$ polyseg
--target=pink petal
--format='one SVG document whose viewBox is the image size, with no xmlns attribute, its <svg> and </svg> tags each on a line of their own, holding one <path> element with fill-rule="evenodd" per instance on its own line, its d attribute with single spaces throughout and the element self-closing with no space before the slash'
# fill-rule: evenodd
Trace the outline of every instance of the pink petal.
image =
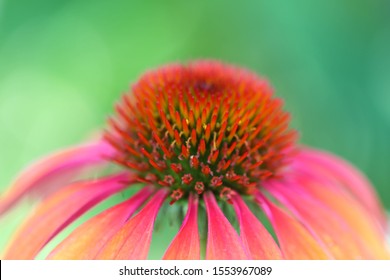
<svg viewBox="0 0 390 280">
<path fill-rule="evenodd" d="M 139 213 L 128 221 L 105 245 L 97 257 L 97 259 L 146 259 L 148 254 L 149 249 L 152 236 L 153 228 L 155 219 L 163 201 L 164 201 L 167 196 L 167 189 L 161 189 L 145 206 Z"/>
<path fill-rule="evenodd" d="M 365 247 L 369 249 L 369 253 L 376 259 L 388 259 L 390 255 L 386 248 L 384 232 L 360 204 L 349 196 L 345 194 L 342 189 L 336 189 L 326 181 L 322 181 L 317 178 L 315 179 L 305 176 L 298 177 L 299 187 L 303 189 L 305 193 L 311 196 L 316 200 L 330 208 L 352 229 L 362 242 Z"/>
<path fill-rule="evenodd" d="M 305 228 L 295 219 L 283 210 L 270 201 L 259 192 L 256 196 L 257 201 L 269 218 L 275 230 L 283 254 L 286 259 L 327 259 L 331 256 L 328 256 L 323 248 Z"/>
<path fill-rule="evenodd" d="M 332 177 L 342 183 L 343 187 L 347 189 L 367 210 L 370 215 L 373 215 L 384 228 L 386 224 L 386 218 L 380 202 L 372 186 L 366 177 L 355 168 L 345 161 L 331 154 L 320 151 L 305 148 L 297 155 L 297 161 L 302 161 L 304 164 L 317 172 L 322 174 L 327 177 Z"/>
<path fill-rule="evenodd" d="M 48 259 L 82 259 L 89 260 L 94 259 L 99 252 L 110 238 L 122 227 L 127 220 L 150 195 L 152 191 L 148 188 L 143 188 L 131 198 L 116 206 L 106 210 L 83 224 L 74 231 L 52 251 L 48 257 Z"/>
<path fill-rule="evenodd" d="M 280 250 L 278 246 L 271 235 L 264 227 L 261 223 L 249 209 L 245 203 L 239 195 L 234 195 L 232 199 L 234 208 L 238 218 L 240 226 L 240 235 L 243 243 L 247 251 L 250 252 L 253 259 L 268 259 L 273 260 L 278 259 L 282 259 L 282 255 Z"/>
<path fill-rule="evenodd" d="M 204 199 L 207 213 L 208 223 L 208 230 L 206 254 L 206 259 L 222 260 L 223 259 L 249 259 L 248 254 L 245 249 L 239 236 L 218 206 L 214 196 L 211 192 L 206 192 L 204 195 Z"/>
<path fill-rule="evenodd" d="M 292 182 L 284 185 L 276 183 L 266 189 L 276 198 L 284 204 L 311 233 L 319 238 L 328 251 L 332 255 L 337 259 L 367 259 L 372 257 L 364 247 L 355 233 L 335 212 L 328 208 L 320 202 L 312 198 L 303 192 L 298 192 L 299 188 Z"/>
<path fill-rule="evenodd" d="M 109 155 L 113 151 L 109 145 L 102 141 L 96 143 L 92 143 L 88 145 L 77 147 L 57 153 L 45 158 L 34 164 L 21 173 L 12 185 L 0 198 L 0 214 L 5 212 L 22 198 L 29 194 L 38 192 L 45 193 L 52 191 L 70 182 L 68 177 L 73 177 L 73 175 L 87 166 L 100 163 L 106 160 L 104 157 Z"/>
<path fill-rule="evenodd" d="M 126 187 L 123 181 L 128 181 L 128 174 L 120 174 L 114 176 L 92 181 L 83 181 L 74 183 L 62 189 L 46 199 L 40 204 L 38 208 L 25 222 L 18 231 L 16 235 L 11 242 L 5 255 L 5 259 L 31 259 L 59 232 L 69 224 L 89 209 L 104 199 Z"/>
<path fill-rule="evenodd" d="M 173 240 L 163 257 L 163 259 L 168 259 L 175 260 L 173 259 L 188 260 L 196 260 L 200 259 L 200 249 L 198 227 L 198 196 L 190 195 L 188 208 L 186 216 L 180 229 L 178 233 Z"/>
</svg>

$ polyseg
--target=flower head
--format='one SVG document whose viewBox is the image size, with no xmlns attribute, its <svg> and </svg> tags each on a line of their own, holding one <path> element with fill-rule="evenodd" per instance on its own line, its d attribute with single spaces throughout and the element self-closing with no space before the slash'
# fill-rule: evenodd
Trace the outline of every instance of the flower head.
<svg viewBox="0 0 390 280">
<path fill-rule="evenodd" d="M 31 167 L 20 176 L 0 201 L 0 212 L 4 212 L 26 195 L 38 192 L 43 199 L 37 208 L 19 229 L 5 252 L 5 258 L 34 258 L 50 240 L 75 219 L 109 196 L 141 183 L 143 187 L 134 195 L 85 222 L 64 239 L 47 257 L 53 259 L 142 259 L 147 258 L 156 217 L 164 203 L 187 210 L 179 231 L 164 254 L 163 259 L 197 259 L 201 257 L 198 210 L 205 209 L 207 219 L 207 240 L 205 258 L 210 259 L 370 259 L 390 258 L 384 240 L 385 219 L 383 211 L 373 189 L 363 175 L 347 163 L 333 155 L 295 145 L 297 133 L 289 127 L 289 114 L 283 110 L 283 101 L 275 97 L 266 82 L 246 70 L 211 61 L 202 61 L 184 65 L 171 65 L 145 74 L 117 104 L 116 111 L 99 141 L 52 155 Z M 117 173 L 96 179 L 75 180 L 77 174 L 86 167 L 91 167 L 102 164 L 119 166 Z M 233 210 L 238 225 L 235 229 L 220 206 L 224 204 Z M 255 213 L 263 212 L 272 225 L 274 237 Z"/>
<path fill-rule="evenodd" d="M 213 63 L 202 62 L 186 66 L 176 65 L 146 74 L 133 87 L 131 93 L 123 96 L 122 101 L 116 106 L 117 116 L 110 120 L 110 131 L 105 133 L 105 138 L 116 150 L 111 160 L 136 173 L 139 181 L 152 184 L 157 187 L 169 187 L 173 202 L 194 192 L 199 194 L 210 191 L 220 197 L 229 190 L 244 195 L 253 194 L 259 182 L 276 175 L 285 165 L 293 149 L 295 132 L 288 128 L 289 114 L 282 110 L 282 100 L 273 97 L 266 83 L 244 70 Z"/>
</svg>

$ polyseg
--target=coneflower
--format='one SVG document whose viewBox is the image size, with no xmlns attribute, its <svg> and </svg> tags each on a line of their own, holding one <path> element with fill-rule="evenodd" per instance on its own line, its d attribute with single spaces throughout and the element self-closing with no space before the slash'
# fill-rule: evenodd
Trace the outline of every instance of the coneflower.
<svg viewBox="0 0 390 280">
<path fill-rule="evenodd" d="M 385 240 L 386 219 L 382 208 L 371 185 L 360 172 L 344 161 L 330 154 L 296 145 L 297 133 L 289 127 L 290 116 L 283 108 L 283 100 L 274 97 L 268 83 L 248 71 L 213 61 L 202 61 L 183 65 L 170 65 L 145 74 L 117 104 L 115 116 L 109 119 L 107 128 L 98 141 L 52 155 L 31 166 L 21 174 L 0 200 L 0 212 L 4 213 L 27 195 L 38 194 L 42 197 L 38 206 L 20 227 L 9 244 L 4 255 L 4 259 L 32 259 L 64 228 L 94 206 L 110 196 L 140 183 L 144 186 L 134 195 L 93 217 L 77 228 L 48 255 L 48 259 L 147 259 L 156 218 L 163 204 L 181 208 L 186 212 L 179 231 L 164 254 L 163 259 L 201 259 L 201 240 L 206 240 L 205 259 L 388 259 L 389 255 Z M 116 173 L 91 179 L 75 180 L 77 173 L 96 166 L 117 164 Z M 205 211 L 207 219 L 207 232 L 202 239 L 199 230 L 199 210 Z M 272 234 L 257 215 L 263 212 L 272 226 Z M 235 216 L 229 219 L 225 209 L 230 207 Z M 235 228 L 231 223 L 232 218 L 238 222 Z"/>
</svg>

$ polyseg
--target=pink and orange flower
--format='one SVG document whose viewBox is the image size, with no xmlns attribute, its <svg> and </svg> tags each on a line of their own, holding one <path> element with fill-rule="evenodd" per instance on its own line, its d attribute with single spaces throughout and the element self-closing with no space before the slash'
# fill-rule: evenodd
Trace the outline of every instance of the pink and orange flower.
<svg viewBox="0 0 390 280">
<path fill-rule="evenodd" d="M 91 208 L 109 197 L 141 183 L 143 185 L 137 193 L 88 220 L 69 235 L 48 255 L 47 259 L 147 259 L 156 218 L 164 203 L 186 211 L 181 227 L 164 254 L 162 259 L 313 259 L 388 259 L 390 255 L 385 242 L 386 221 L 384 212 L 370 183 L 360 172 L 343 160 L 328 153 L 296 145 L 297 133 L 289 127 L 290 115 L 284 111 L 282 100 L 275 97 L 266 82 L 248 71 L 214 61 L 201 61 L 183 65 L 171 65 L 145 74 L 117 104 L 115 117 L 109 119 L 108 128 L 97 141 L 51 155 L 30 167 L 20 175 L 0 200 L 0 213 L 6 212 L 27 196 L 34 196 L 40 201 L 37 207 L 17 230 L 4 253 L 4 259 L 33 259 L 56 236 L 66 227 Z M 81 171 L 113 165 L 117 166 L 116 171 L 98 178 L 76 179 Z M 206 213 L 207 231 L 203 239 L 199 232 L 200 209 Z M 267 228 L 257 212 L 263 212 L 273 228 Z M 204 253 L 201 244 L 202 239 L 207 240 Z M 230 217 L 225 208 L 229 208 L 236 216 Z M 236 227 L 231 224 L 231 219 L 237 220 Z"/>
</svg>

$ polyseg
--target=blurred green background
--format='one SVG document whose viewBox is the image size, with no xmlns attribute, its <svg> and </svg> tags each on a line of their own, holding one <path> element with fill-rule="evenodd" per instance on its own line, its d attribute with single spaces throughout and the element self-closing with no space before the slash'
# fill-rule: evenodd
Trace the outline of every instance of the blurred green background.
<svg viewBox="0 0 390 280">
<path fill-rule="evenodd" d="M 111 114 L 113 104 L 144 71 L 168 63 L 203 58 L 213 58 L 250 68 L 268 79 L 274 87 L 277 95 L 285 99 L 287 109 L 293 113 L 293 125 L 301 132 L 301 143 L 330 151 L 347 159 L 363 171 L 375 185 L 385 206 L 390 210 L 390 2 L 386 0 L 339 0 L 317 1 L 306 0 L 286 1 L 277 0 L 263 1 L 160 1 L 16 0 L 0 0 L 0 190 L 4 190 L 18 172 L 32 161 L 57 149 L 79 143 L 104 127 L 106 117 Z"/>
</svg>

